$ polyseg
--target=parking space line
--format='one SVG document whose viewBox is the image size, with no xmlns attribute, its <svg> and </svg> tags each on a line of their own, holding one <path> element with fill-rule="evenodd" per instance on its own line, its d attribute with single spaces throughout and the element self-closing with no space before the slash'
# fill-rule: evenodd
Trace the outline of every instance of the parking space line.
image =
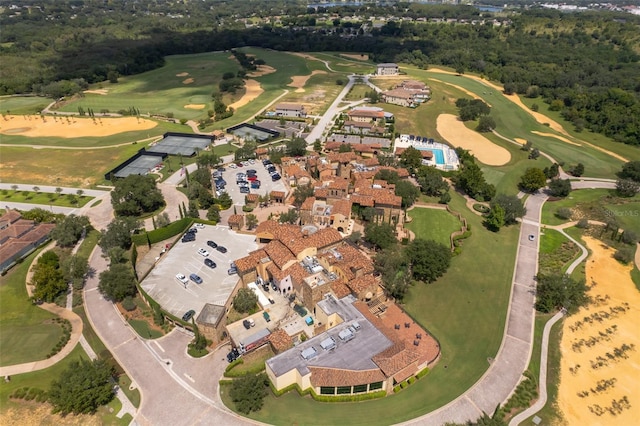
<svg viewBox="0 0 640 426">
<path fill-rule="evenodd" d="M 191 376 L 186 373 L 184 373 L 184 376 L 193 383 L 195 383 L 195 381 Z"/>
<path fill-rule="evenodd" d="M 153 340 L 153 342 L 162 352 L 166 352 L 165 351 L 161 345 L 155 340 Z"/>
</svg>

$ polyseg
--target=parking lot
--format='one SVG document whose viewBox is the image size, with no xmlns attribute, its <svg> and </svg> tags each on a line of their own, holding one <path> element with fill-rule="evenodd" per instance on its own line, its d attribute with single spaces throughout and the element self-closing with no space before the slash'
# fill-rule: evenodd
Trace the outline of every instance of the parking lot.
<svg viewBox="0 0 640 426">
<path fill-rule="evenodd" d="M 251 251 L 257 249 L 254 236 L 237 234 L 223 226 L 206 226 L 198 231 L 195 241 L 186 243 L 178 242 L 163 256 L 143 281 L 141 285 L 144 290 L 167 311 L 179 317 L 191 309 L 195 310 L 197 316 L 206 303 L 212 303 L 224 305 L 238 281 L 238 274 L 229 275 L 228 270 L 230 265 L 234 260 L 245 256 Z M 205 257 L 197 253 L 202 248 L 209 252 L 208 258 L 214 261 L 218 267 L 211 269 L 204 264 Z M 208 240 L 212 240 L 219 245 L 227 248 L 227 253 L 222 253 L 206 245 Z M 202 278 L 202 283 L 198 284 L 188 279 L 193 272 Z M 188 281 L 185 285 L 175 277 L 178 273 L 185 275 Z"/>
<path fill-rule="evenodd" d="M 226 182 L 226 190 L 232 198 L 235 205 L 241 206 L 245 205 L 245 197 L 247 194 L 240 192 L 240 188 L 236 182 L 236 175 L 239 173 L 246 173 L 246 171 L 251 169 L 256 171 L 256 174 L 260 183 L 260 189 L 249 188 L 249 192 L 264 196 L 272 191 L 281 191 L 287 193 L 288 188 L 284 181 L 284 177 L 276 182 L 272 181 L 271 177 L 260 160 L 255 160 L 255 164 L 250 164 L 247 166 L 232 168 L 229 163 L 224 165 L 226 170 L 222 173 L 223 178 Z M 275 165 L 278 172 L 282 175 L 280 166 Z"/>
</svg>

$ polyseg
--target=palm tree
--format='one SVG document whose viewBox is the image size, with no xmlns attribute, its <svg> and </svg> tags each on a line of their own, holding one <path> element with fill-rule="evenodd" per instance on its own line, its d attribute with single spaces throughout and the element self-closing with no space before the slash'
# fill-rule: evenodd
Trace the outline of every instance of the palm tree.
<svg viewBox="0 0 640 426">
<path fill-rule="evenodd" d="M 59 197 L 63 190 L 61 187 L 57 187 L 55 190 L 55 191 L 58 196 Z"/>
<path fill-rule="evenodd" d="M 36 194 L 39 194 L 40 190 L 41 189 L 37 186 L 34 186 L 33 189 L 35 193 L 36 191 Z"/>
</svg>

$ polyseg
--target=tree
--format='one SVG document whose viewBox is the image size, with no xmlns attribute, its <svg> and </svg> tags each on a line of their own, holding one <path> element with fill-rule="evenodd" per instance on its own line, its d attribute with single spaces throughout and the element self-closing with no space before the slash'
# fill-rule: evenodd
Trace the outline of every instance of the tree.
<svg viewBox="0 0 640 426">
<path fill-rule="evenodd" d="M 303 156 L 307 153 L 306 149 L 307 145 L 305 140 L 302 138 L 294 138 L 289 141 L 285 143 L 287 152 L 291 156 Z"/>
<path fill-rule="evenodd" d="M 315 152 L 321 152 L 322 150 L 322 144 L 320 140 L 321 139 L 316 139 L 313 145 L 313 148 Z"/>
<path fill-rule="evenodd" d="M 139 223 L 136 219 L 128 217 L 122 217 L 120 218 L 116 218 L 108 225 L 106 230 L 102 230 L 99 242 L 99 245 L 105 253 L 109 251 L 110 248 L 115 247 L 120 247 L 127 250 L 131 244 L 131 236 L 134 230 L 140 227 Z"/>
<path fill-rule="evenodd" d="M 61 263 L 61 269 L 64 278 L 66 282 L 70 282 L 76 279 L 82 279 L 89 272 L 89 268 L 88 259 L 84 257 L 74 254 L 63 259 Z"/>
<path fill-rule="evenodd" d="M 226 210 L 230 208 L 233 204 L 233 200 L 227 192 L 223 192 L 217 199 L 218 204 L 220 205 L 220 209 L 222 210 Z"/>
<path fill-rule="evenodd" d="M 487 201 L 493 198 L 495 194 L 495 188 L 492 184 L 488 184 L 485 179 L 482 171 L 476 163 L 472 161 L 465 161 L 462 168 L 455 178 L 456 185 L 464 192 L 473 198 L 478 200 Z"/>
<path fill-rule="evenodd" d="M 413 279 L 423 281 L 429 283 L 433 282 L 444 274 L 450 265 L 451 253 L 450 249 L 443 244 L 430 240 L 418 239 L 413 241 L 406 247 L 404 251 L 408 261 Z"/>
<path fill-rule="evenodd" d="M 412 183 L 406 180 L 399 180 L 395 185 L 395 195 L 400 196 L 402 200 L 401 204 L 403 208 L 407 208 L 411 206 L 419 196 L 420 192 L 419 188 Z"/>
<path fill-rule="evenodd" d="M 546 177 L 544 173 L 541 169 L 537 168 L 528 168 L 522 177 L 519 185 L 520 189 L 526 192 L 534 192 L 541 188 L 545 186 L 546 182 Z"/>
<path fill-rule="evenodd" d="M 252 229 L 258 224 L 258 220 L 256 215 L 251 213 L 247 213 L 249 214 L 246 214 L 245 218 L 247 229 L 251 230 Z"/>
<path fill-rule="evenodd" d="M 584 166 L 582 163 L 578 163 L 578 164 L 569 169 L 569 173 L 574 176 L 577 177 L 579 177 L 583 175 L 584 173 Z"/>
<path fill-rule="evenodd" d="M 543 171 L 545 175 L 548 179 L 552 179 L 558 176 L 559 174 L 559 165 L 555 162 L 552 166 L 543 168 Z"/>
<path fill-rule="evenodd" d="M 362 233 L 359 231 L 353 231 L 347 238 L 349 242 L 358 245 L 362 237 Z"/>
<path fill-rule="evenodd" d="M 375 174 L 374 179 L 375 180 L 383 180 L 391 184 L 395 184 L 400 181 L 400 179 L 397 172 L 394 170 L 385 169 L 381 169 Z"/>
<path fill-rule="evenodd" d="M 238 411 L 244 414 L 248 414 L 253 411 L 258 411 L 262 408 L 264 399 L 267 394 L 269 381 L 265 373 L 260 373 L 257 375 L 249 374 L 234 380 L 233 380 L 229 394 Z"/>
<path fill-rule="evenodd" d="M 70 413 L 77 414 L 87 414 L 94 413 L 101 406 L 108 404 L 116 396 L 113 381 L 114 370 L 103 360 L 89 361 L 85 360 L 71 361 L 68 368 L 63 371 L 57 380 L 54 380 L 48 393 L 48 400 L 53 406 L 53 412 L 65 415 Z"/>
<path fill-rule="evenodd" d="M 62 272 L 59 268 L 59 257 L 52 251 L 48 251 L 43 254 L 34 268 L 31 283 L 35 288 L 33 292 L 33 298 L 48 302 L 53 302 L 58 296 L 66 291 L 68 286 L 64 279 Z"/>
<path fill-rule="evenodd" d="M 531 159 L 536 160 L 539 158 L 540 154 L 540 153 L 539 149 L 535 148 L 533 148 L 530 153 L 528 158 Z"/>
<path fill-rule="evenodd" d="M 91 229 L 91 226 L 88 217 L 84 216 L 77 216 L 73 214 L 70 214 L 58 222 L 51 233 L 51 238 L 57 241 L 57 244 L 62 247 L 73 247 L 80 239 L 82 237 L 83 231 Z"/>
<path fill-rule="evenodd" d="M 478 125 L 475 129 L 479 132 L 490 132 L 496 128 L 496 123 L 495 121 L 492 117 L 485 115 L 481 116 L 480 116 L 479 120 Z"/>
<path fill-rule="evenodd" d="M 404 298 L 409 288 L 411 275 L 408 269 L 408 262 L 403 252 L 398 253 L 393 247 L 389 249 L 383 250 L 376 254 L 374 261 L 374 267 L 376 271 L 380 273 L 383 285 L 388 294 L 400 301 Z"/>
<path fill-rule="evenodd" d="M 304 185 L 300 185 L 295 188 L 293 192 L 294 199 L 293 204 L 295 207 L 299 209 L 306 199 L 314 195 L 314 187 L 310 184 L 306 184 Z"/>
<path fill-rule="evenodd" d="M 123 179 L 114 181 L 114 188 L 111 193 L 112 203 L 116 215 L 121 216 L 138 216 L 143 214 L 152 212 L 164 205 L 164 199 L 152 176 L 131 175 Z"/>
<path fill-rule="evenodd" d="M 625 197 L 632 197 L 636 195 L 640 190 L 640 183 L 630 179 L 618 179 L 616 182 L 616 191 L 620 196 Z"/>
<path fill-rule="evenodd" d="M 35 194 L 39 194 L 40 190 L 40 187 L 36 186 L 35 186 L 31 189 L 35 190 L 33 191 L 37 193 Z"/>
<path fill-rule="evenodd" d="M 163 212 L 161 213 L 155 217 L 155 224 L 156 222 L 158 228 L 161 228 L 169 225 L 171 222 L 169 215 L 167 212 Z"/>
<path fill-rule="evenodd" d="M 570 313 L 576 312 L 578 308 L 588 303 L 590 299 L 586 293 L 588 289 L 584 281 L 577 281 L 565 274 L 550 274 L 548 275 L 538 274 L 537 279 L 538 283 L 536 293 L 536 309 L 541 312 L 549 313 L 557 309 L 564 308 Z"/>
<path fill-rule="evenodd" d="M 234 308 L 237 312 L 243 313 L 247 313 L 254 309 L 258 301 L 258 298 L 256 294 L 253 290 L 246 288 L 240 288 L 235 296 L 233 300 L 233 304 Z"/>
<path fill-rule="evenodd" d="M 63 191 L 64 190 L 60 187 L 56 187 L 55 191 L 59 198 L 60 195 Z"/>
<path fill-rule="evenodd" d="M 390 247 L 397 243 L 393 226 L 387 223 L 378 224 L 374 223 L 369 223 L 365 226 L 364 233 L 364 239 L 382 250 Z"/>
<path fill-rule="evenodd" d="M 523 204 L 521 199 L 514 195 L 498 194 L 494 198 L 491 202 L 491 207 L 498 205 L 502 207 L 504 211 L 505 215 L 504 217 L 505 225 L 508 225 L 516 223 L 518 218 L 522 217 L 526 214 L 526 210 Z"/>
<path fill-rule="evenodd" d="M 98 288 L 102 295 L 106 298 L 114 302 L 122 301 L 125 297 L 129 296 L 133 297 L 136 293 L 135 277 L 133 273 L 131 265 L 127 263 L 111 263 L 108 269 L 100 273 L 99 278 L 99 284 Z"/>
<path fill-rule="evenodd" d="M 628 179 L 636 182 L 640 182 L 640 161 L 631 161 L 624 164 L 621 171 L 618 174 L 619 177 L 623 179 Z"/>
<path fill-rule="evenodd" d="M 207 211 L 207 220 L 218 223 L 220 220 L 220 216 L 219 209 L 218 205 L 214 204 L 212 204 Z"/>
<path fill-rule="evenodd" d="M 339 146 L 338 151 L 339 153 L 350 152 L 354 151 L 353 150 L 353 146 L 352 148 L 351 144 L 345 143 L 343 143 Z"/>
<path fill-rule="evenodd" d="M 286 213 L 281 213 L 279 219 L 279 223 L 285 223 L 294 224 L 298 221 L 299 217 L 299 215 L 296 209 L 289 209 Z"/>
<path fill-rule="evenodd" d="M 441 173 L 434 167 L 426 166 L 421 166 L 417 173 L 417 180 L 423 193 L 429 196 L 440 196 L 448 191 L 449 187 L 448 183 L 443 178 Z"/>
<path fill-rule="evenodd" d="M 212 182 L 211 175 L 209 171 L 206 167 L 202 167 L 195 170 L 195 171 L 191 172 L 189 176 L 191 181 L 192 185 L 197 182 L 202 188 L 209 190 L 212 188 Z M 197 193 L 189 198 L 197 198 L 200 191 L 197 192 Z M 190 186 L 190 193 L 192 188 Z"/>
<path fill-rule="evenodd" d="M 496 204 L 492 206 L 490 211 L 485 221 L 485 224 L 488 229 L 494 232 L 499 231 L 501 227 L 503 227 L 505 223 L 505 211 L 500 204 Z"/>
<path fill-rule="evenodd" d="M 422 156 L 421 152 L 412 146 L 409 146 L 400 156 L 400 161 L 401 165 L 405 167 L 412 173 L 420 167 L 422 163 Z"/>
<path fill-rule="evenodd" d="M 571 181 L 568 179 L 560 179 L 554 178 L 548 184 L 549 188 L 549 192 L 551 196 L 558 197 L 564 197 L 568 196 L 571 191 Z"/>
</svg>

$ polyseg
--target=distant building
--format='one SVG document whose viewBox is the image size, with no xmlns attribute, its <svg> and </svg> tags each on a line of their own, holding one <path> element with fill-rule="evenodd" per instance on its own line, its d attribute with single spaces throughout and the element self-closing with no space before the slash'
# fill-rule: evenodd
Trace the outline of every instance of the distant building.
<svg viewBox="0 0 640 426">
<path fill-rule="evenodd" d="M 8 209 L 6 213 L 0 217 L 0 271 L 5 272 L 19 260 L 34 250 L 49 238 L 50 232 L 55 228 L 55 224 L 38 224 L 31 220 L 22 219 L 21 215 L 18 211 Z"/>
<path fill-rule="evenodd" d="M 376 75 L 398 75 L 399 73 L 399 68 L 397 64 L 395 63 L 381 63 L 377 65 Z"/>
<path fill-rule="evenodd" d="M 302 104 L 288 103 L 280 103 L 275 106 L 277 116 L 288 117 L 306 117 L 306 112 L 304 107 Z"/>
</svg>

